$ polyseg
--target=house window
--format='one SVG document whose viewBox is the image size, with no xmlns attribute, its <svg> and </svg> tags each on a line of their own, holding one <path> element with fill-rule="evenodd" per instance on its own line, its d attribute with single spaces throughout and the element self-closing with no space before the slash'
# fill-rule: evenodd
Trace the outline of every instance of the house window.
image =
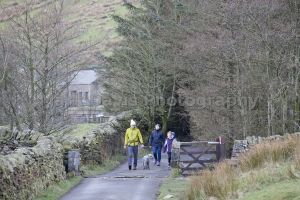
<svg viewBox="0 0 300 200">
<path fill-rule="evenodd" d="M 88 97 L 89 93 L 87 92 L 85 92 L 85 100 L 88 100 L 89 99 L 89 95 Z"/>
<path fill-rule="evenodd" d="M 77 106 L 77 92 L 75 91 L 71 91 L 71 103 L 70 101 L 71 105 L 72 106 Z"/>
<path fill-rule="evenodd" d="M 76 91 L 71 91 L 71 97 L 74 98 L 76 97 Z"/>
<path fill-rule="evenodd" d="M 79 101 L 82 105 L 84 99 L 83 98 L 83 92 L 79 92 Z"/>
</svg>

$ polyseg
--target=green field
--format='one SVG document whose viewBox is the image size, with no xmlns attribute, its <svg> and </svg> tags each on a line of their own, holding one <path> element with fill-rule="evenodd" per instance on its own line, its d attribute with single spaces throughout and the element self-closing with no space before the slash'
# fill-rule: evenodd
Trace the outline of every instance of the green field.
<svg viewBox="0 0 300 200">
<path fill-rule="evenodd" d="M 74 125 L 74 129 L 69 133 L 68 134 L 68 135 L 73 136 L 80 138 L 81 138 L 87 134 L 90 133 L 98 127 L 99 127 L 99 124 L 93 123 L 87 123 L 83 124 L 80 124 Z"/>
</svg>

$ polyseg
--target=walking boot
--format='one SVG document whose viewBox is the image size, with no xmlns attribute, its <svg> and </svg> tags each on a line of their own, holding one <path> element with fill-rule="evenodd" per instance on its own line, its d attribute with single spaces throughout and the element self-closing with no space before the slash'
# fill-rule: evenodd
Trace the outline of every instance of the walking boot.
<svg viewBox="0 0 300 200">
<path fill-rule="evenodd" d="M 133 170 L 136 170 L 136 166 L 135 167 L 134 165 Z"/>
<path fill-rule="evenodd" d="M 128 167 L 130 171 L 132 167 L 132 166 L 130 164 Z"/>
</svg>

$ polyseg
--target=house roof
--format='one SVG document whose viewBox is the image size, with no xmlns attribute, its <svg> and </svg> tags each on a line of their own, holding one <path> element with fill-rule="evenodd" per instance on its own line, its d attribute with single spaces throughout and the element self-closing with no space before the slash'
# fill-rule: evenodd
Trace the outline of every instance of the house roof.
<svg viewBox="0 0 300 200">
<path fill-rule="evenodd" d="M 93 70 L 80 70 L 73 80 L 71 81 L 71 85 L 78 84 L 92 84 L 95 80 L 96 82 L 97 77 L 97 73 Z"/>
</svg>

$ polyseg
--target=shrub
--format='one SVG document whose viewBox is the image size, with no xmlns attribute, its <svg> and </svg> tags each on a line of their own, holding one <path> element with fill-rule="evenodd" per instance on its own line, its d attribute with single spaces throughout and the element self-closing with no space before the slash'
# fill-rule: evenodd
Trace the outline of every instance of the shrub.
<svg viewBox="0 0 300 200">
<path fill-rule="evenodd" d="M 288 172 L 289 177 L 295 179 L 299 179 L 300 177 L 300 145 L 297 145 L 295 151 L 294 157 L 294 161 L 292 165 L 290 166 L 289 173 Z"/>
<path fill-rule="evenodd" d="M 242 155 L 239 159 L 239 163 L 242 171 L 246 171 L 261 167 L 262 167 L 264 163 L 269 162 L 276 162 L 291 159 L 295 153 L 296 147 L 300 145 L 300 141 L 298 138 L 291 136 L 290 135 L 287 139 L 278 141 L 269 141 L 259 144 L 258 144 L 250 151 Z"/>
<path fill-rule="evenodd" d="M 295 160 L 294 158 L 295 162 L 295 168 L 300 171 L 300 145 L 299 143 L 296 147 L 295 154 Z"/>
</svg>

